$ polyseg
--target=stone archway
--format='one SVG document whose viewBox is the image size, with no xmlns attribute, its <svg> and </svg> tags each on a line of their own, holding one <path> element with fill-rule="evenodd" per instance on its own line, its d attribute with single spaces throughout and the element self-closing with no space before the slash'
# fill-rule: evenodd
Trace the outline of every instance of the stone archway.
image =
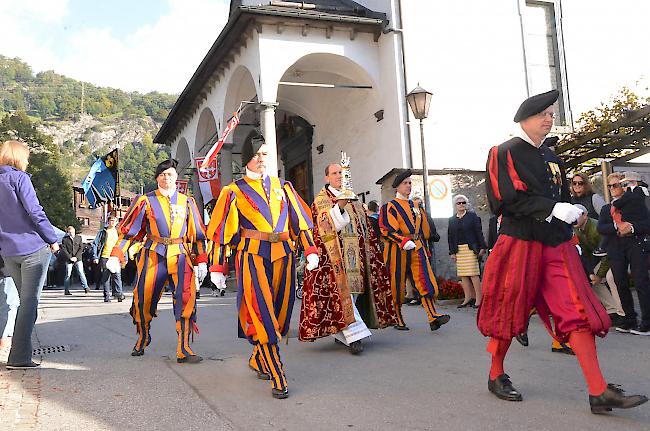
<svg viewBox="0 0 650 431">
<path fill-rule="evenodd" d="M 302 57 L 292 64 L 283 74 L 278 86 L 276 123 L 281 127 L 285 116 L 289 118 L 298 118 L 303 121 L 303 126 L 309 125 L 313 134 L 309 140 L 309 175 L 312 181 L 311 188 L 315 194 L 323 185 L 323 170 L 328 164 L 340 161 L 342 150 L 351 157 L 353 180 L 356 192 L 360 194 L 370 191 L 376 179 L 383 170 L 388 170 L 394 161 L 389 157 L 376 158 L 375 145 L 381 138 L 381 126 L 375 114 L 382 109 L 382 99 L 376 84 L 369 73 L 357 63 L 345 56 L 328 53 L 312 53 Z M 291 152 L 290 145 L 297 145 L 299 141 L 292 143 L 281 142 L 280 136 L 283 132 L 279 127 L 278 132 L 279 145 L 283 152 Z M 373 160 L 373 165 L 368 165 L 369 160 Z M 308 141 L 303 140 L 303 145 Z M 385 166 L 379 166 L 382 162 Z"/>
<path fill-rule="evenodd" d="M 191 155 L 187 141 L 183 136 L 179 141 L 175 149 L 175 153 L 171 156 L 178 162 L 178 173 L 179 179 L 187 179 L 191 176 L 193 168 Z"/>
<path fill-rule="evenodd" d="M 241 149 L 244 141 L 252 129 L 259 126 L 259 115 L 254 105 L 243 110 L 240 116 L 240 124 L 225 142 L 219 155 L 219 164 L 222 176 L 222 182 L 226 184 L 242 176 L 241 156 Z M 240 65 L 232 74 L 228 84 L 224 101 L 223 117 L 221 121 L 221 130 L 225 127 L 242 101 L 257 101 L 257 89 L 251 73 L 247 67 Z"/>
</svg>

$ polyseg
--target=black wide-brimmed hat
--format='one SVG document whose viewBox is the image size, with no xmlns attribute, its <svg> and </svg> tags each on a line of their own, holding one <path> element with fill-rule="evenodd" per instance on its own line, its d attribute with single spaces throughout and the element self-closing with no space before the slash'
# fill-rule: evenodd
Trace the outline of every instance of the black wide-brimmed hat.
<svg viewBox="0 0 650 431">
<path fill-rule="evenodd" d="M 527 99 L 521 104 L 514 117 L 514 122 L 520 122 L 523 120 L 541 112 L 556 102 L 559 96 L 559 90 L 552 90 L 550 91 L 532 96 Z"/>
<path fill-rule="evenodd" d="M 411 169 L 407 169 L 395 177 L 392 183 L 392 188 L 397 188 L 401 183 L 401 182 L 412 175 Z"/>
<path fill-rule="evenodd" d="M 265 142 L 263 135 L 257 129 L 253 129 L 246 138 L 244 142 L 241 155 L 242 159 L 242 166 L 247 165 L 249 161 L 253 159 L 253 158 L 260 148 Z"/>
<path fill-rule="evenodd" d="M 172 168 L 176 169 L 177 165 L 178 165 L 178 161 L 174 159 L 169 159 L 162 161 L 156 168 L 155 174 L 154 178 L 157 178 L 161 173 L 170 168 Z"/>
</svg>

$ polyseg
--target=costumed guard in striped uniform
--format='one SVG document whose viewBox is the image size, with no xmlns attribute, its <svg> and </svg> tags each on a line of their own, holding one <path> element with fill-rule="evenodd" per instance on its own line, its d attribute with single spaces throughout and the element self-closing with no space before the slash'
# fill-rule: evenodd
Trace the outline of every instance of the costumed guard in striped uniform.
<svg viewBox="0 0 650 431">
<path fill-rule="evenodd" d="M 239 313 L 239 337 L 247 338 L 254 348 L 248 365 L 257 373 L 259 379 L 271 380 L 272 394 L 275 398 L 286 398 L 288 394 L 287 383 L 280 358 L 278 343 L 288 332 L 295 294 L 295 242 L 299 241 L 305 250 L 308 270 L 317 268 L 319 258 L 311 235 L 312 223 L 309 208 L 296 193 L 291 183 L 266 174 L 267 147 L 262 137 L 253 131 L 245 141 L 242 151 L 242 164 L 246 166 L 246 176 L 223 188 L 214 209 L 208 228 L 208 238 L 213 241 L 210 270 L 213 283 L 224 290 L 227 273 L 226 246 L 236 250 L 236 269 L 238 288 L 237 305 Z"/>
<path fill-rule="evenodd" d="M 553 106 L 559 95 L 557 90 L 531 97 L 523 102 L 513 120 L 521 124 L 519 135 L 490 150 L 487 163 L 486 185 L 488 198 L 492 212 L 501 218 L 499 237 L 487 261 L 483 281 L 483 297 L 477 320 L 480 332 L 491 338 L 487 349 L 493 356 L 487 388 L 498 397 L 510 401 L 522 401 L 522 396 L 513 386 L 503 367 L 504 359 L 513 337 L 526 332 L 532 307 L 536 308 L 540 317 L 551 333 L 561 342 L 570 341 L 584 374 L 588 386 L 590 407 L 593 413 L 602 413 L 615 408 L 631 408 L 646 402 L 648 398 L 639 395 L 627 396 L 616 385 L 608 385 L 602 376 L 597 355 L 594 335 L 605 336 L 610 326 L 610 318 L 593 292 L 583 269 L 577 249 L 572 242 L 572 226 L 578 219 L 582 211 L 570 203 L 567 180 L 559 158 L 542 142 L 553 126 Z M 551 329 L 550 316 L 555 324 Z"/>
<path fill-rule="evenodd" d="M 396 189 L 396 198 L 382 206 L 379 217 L 380 227 L 384 240 L 384 261 L 390 273 L 393 299 L 398 322 L 395 328 L 399 330 L 409 330 L 403 319 L 401 309 L 404 298 L 407 278 L 412 281 L 422 298 L 422 304 L 427 314 L 430 328 L 433 332 L 450 321 L 450 315 L 436 313 L 434 302 L 438 294 L 438 287 L 423 240 L 428 240 L 431 234 L 428 221 L 417 204 L 408 198 L 411 192 L 411 171 L 407 170 L 397 175 L 391 186 Z"/>
<path fill-rule="evenodd" d="M 306 272 L 303 290 L 299 335 L 300 341 L 310 341 L 333 334 L 335 340 L 349 346 L 351 354 L 359 354 L 363 349 L 362 340 L 372 335 L 368 327 L 381 328 L 396 324 L 389 278 L 375 234 L 362 207 L 351 188 L 344 183 L 342 169 L 350 169 L 337 164 L 329 164 L 325 172 L 328 185 L 319 192 L 312 206 L 314 225 L 314 241 L 320 252 L 321 261 L 318 269 Z M 349 159 L 345 157 L 341 164 L 349 164 Z"/>
<path fill-rule="evenodd" d="M 194 199 L 176 191 L 176 160 L 165 160 L 158 165 L 155 175 L 159 189 L 141 196 L 134 202 L 118 227 L 120 237 L 106 265 L 112 272 L 120 264 L 125 265 L 128 251 L 133 242 L 144 242 L 136 258 L 137 272 L 130 313 L 139 335 L 131 356 L 141 356 L 151 341 L 150 326 L 165 286 L 169 284 L 173 299 L 173 307 L 178 336 L 177 363 L 196 363 L 202 360 L 189 346 L 190 334 L 196 330 L 196 277 L 200 285 L 207 274 L 207 257 L 205 251 L 205 227 Z"/>
</svg>

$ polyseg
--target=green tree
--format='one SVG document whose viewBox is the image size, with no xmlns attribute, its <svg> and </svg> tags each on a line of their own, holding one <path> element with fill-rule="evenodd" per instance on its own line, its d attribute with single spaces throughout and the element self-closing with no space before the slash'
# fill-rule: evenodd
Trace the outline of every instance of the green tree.
<svg viewBox="0 0 650 431">
<path fill-rule="evenodd" d="M 23 111 L 4 117 L 0 123 L 0 141 L 11 139 L 17 139 L 27 143 L 30 148 L 30 155 L 28 172 L 33 175 L 31 179 L 40 202 L 52 224 L 62 229 L 69 225 L 79 228 L 79 223 L 75 216 L 72 204 L 73 196 L 72 184 L 62 167 L 62 162 L 59 148 L 53 143 L 51 137 L 41 134 Z"/>
<path fill-rule="evenodd" d="M 156 182 L 153 176 L 156 167 L 161 161 L 170 158 L 169 147 L 153 143 L 151 135 L 146 133 L 141 143 L 136 142 L 131 145 L 126 144 L 120 156 L 121 165 L 121 178 L 123 187 L 139 194 L 141 186 L 146 193 L 156 188 Z"/>
</svg>

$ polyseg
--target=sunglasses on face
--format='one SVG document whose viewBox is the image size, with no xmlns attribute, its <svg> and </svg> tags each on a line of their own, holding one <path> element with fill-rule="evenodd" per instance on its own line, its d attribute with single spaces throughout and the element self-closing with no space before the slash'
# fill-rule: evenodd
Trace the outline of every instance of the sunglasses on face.
<svg viewBox="0 0 650 431">
<path fill-rule="evenodd" d="M 617 188 L 621 187 L 621 184 L 619 183 L 615 183 L 611 184 L 608 184 L 607 187 L 610 188 Z"/>
<path fill-rule="evenodd" d="M 456 202 L 456 205 L 464 205 L 467 203 L 463 201 L 458 201 L 460 202 Z"/>
</svg>

